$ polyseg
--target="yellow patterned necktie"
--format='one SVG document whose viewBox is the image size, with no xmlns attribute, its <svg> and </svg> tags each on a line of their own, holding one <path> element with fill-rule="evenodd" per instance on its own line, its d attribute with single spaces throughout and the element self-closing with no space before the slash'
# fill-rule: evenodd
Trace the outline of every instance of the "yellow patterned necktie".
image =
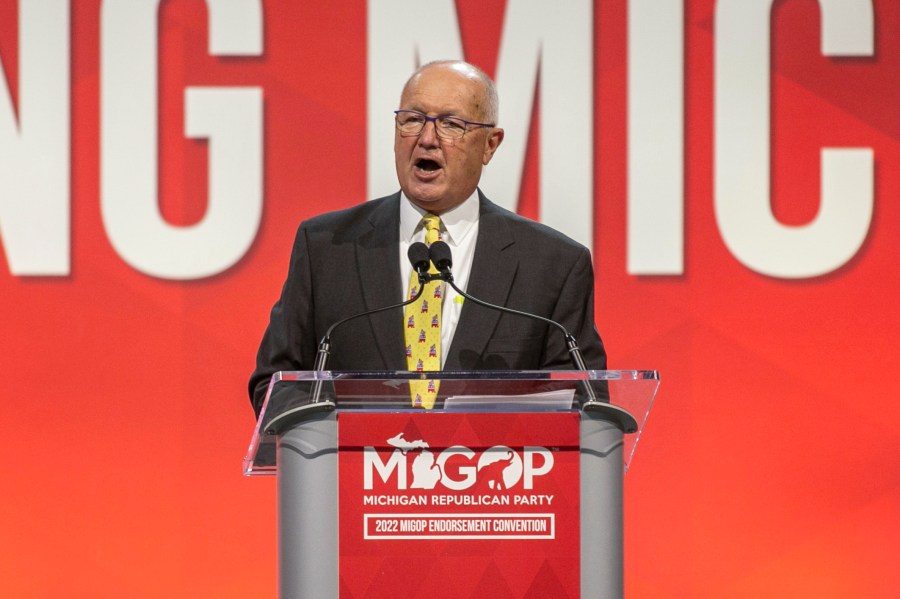
<svg viewBox="0 0 900 599">
<path fill-rule="evenodd" d="M 408 370 L 421 372 L 439 371 L 441 364 L 441 329 L 443 285 L 441 280 L 434 280 L 426 284 L 423 292 L 417 301 L 406 306 L 404 311 L 405 351 Z M 438 388 L 438 381 L 431 379 L 410 381 L 410 393 L 413 406 L 431 409 L 434 404 Z M 441 238 L 439 216 L 428 213 L 422 219 L 426 231 L 425 242 L 428 247 Z M 413 270 L 410 280 L 407 299 L 412 298 L 418 291 L 418 274 Z M 429 273 L 438 273 L 434 265 L 430 264 Z"/>
</svg>

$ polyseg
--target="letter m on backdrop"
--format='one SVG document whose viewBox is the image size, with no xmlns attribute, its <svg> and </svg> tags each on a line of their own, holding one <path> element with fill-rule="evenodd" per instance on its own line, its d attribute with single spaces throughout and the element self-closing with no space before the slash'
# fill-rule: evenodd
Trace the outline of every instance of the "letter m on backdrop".
<svg viewBox="0 0 900 599">
<path fill-rule="evenodd" d="M 593 216 L 593 8 L 591 0 L 573 0 L 557 4 L 536 0 L 507 0 L 495 78 L 500 99 L 500 124 L 506 131 L 504 143 L 484 172 L 480 185 L 492 200 L 514 212 L 518 205 L 530 126 L 536 99 L 539 107 L 539 176 L 540 220 L 591 248 Z M 423 3 L 410 0 L 371 0 L 368 4 L 368 197 L 377 197 L 395 192 L 398 188 L 392 151 L 394 135 L 392 113 L 397 107 L 403 85 L 416 67 L 437 59 L 464 59 L 455 1 L 445 0 Z"/>
</svg>

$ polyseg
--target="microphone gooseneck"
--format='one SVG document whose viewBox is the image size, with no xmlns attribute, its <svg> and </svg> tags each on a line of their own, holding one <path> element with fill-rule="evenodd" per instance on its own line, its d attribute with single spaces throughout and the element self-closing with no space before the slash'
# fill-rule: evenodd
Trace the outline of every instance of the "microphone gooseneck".
<svg viewBox="0 0 900 599">
<path fill-rule="evenodd" d="M 431 279 L 428 273 L 429 263 L 429 252 L 427 246 L 421 242 L 417 242 L 410 245 L 407 255 L 409 260 L 418 276 L 419 284 L 417 292 L 410 298 L 402 302 L 351 315 L 332 324 L 323 336 L 319 344 L 313 369 L 317 373 L 325 370 L 331 351 L 331 338 L 334 331 L 339 327 L 352 320 L 384 311 L 405 306 L 416 301 L 424 291 L 424 284 Z M 322 380 L 317 379 L 314 383 L 311 393 L 311 403 L 319 403 L 321 396 Z"/>
<path fill-rule="evenodd" d="M 437 241 L 430 246 L 429 250 L 431 261 L 440 273 L 428 275 L 429 279 L 440 279 L 447 282 L 454 290 L 467 300 L 484 307 L 495 310 L 538 320 L 556 328 L 564 335 L 566 346 L 575 369 L 581 371 L 588 371 L 576 339 L 560 323 L 538 315 L 492 304 L 469 295 L 455 284 L 452 273 L 452 253 L 449 246 L 444 241 Z M 585 392 L 588 398 L 588 403 L 601 403 L 589 381 L 583 381 Z"/>
</svg>

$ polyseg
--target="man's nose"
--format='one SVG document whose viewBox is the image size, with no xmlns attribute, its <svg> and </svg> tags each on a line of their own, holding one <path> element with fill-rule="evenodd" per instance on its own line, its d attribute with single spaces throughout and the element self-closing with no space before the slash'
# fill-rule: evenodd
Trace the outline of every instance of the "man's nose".
<svg viewBox="0 0 900 599">
<path fill-rule="evenodd" d="M 436 132 L 436 122 L 432 120 L 425 122 L 422 130 L 419 135 L 418 140 L 418 144 L 423 146 L 432 147 L 438 144 L 438 138 Z"/>
</svg>

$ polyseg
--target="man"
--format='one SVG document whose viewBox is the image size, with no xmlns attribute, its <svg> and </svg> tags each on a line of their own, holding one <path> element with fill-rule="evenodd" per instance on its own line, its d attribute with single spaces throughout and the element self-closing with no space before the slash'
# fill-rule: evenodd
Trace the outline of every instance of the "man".
<svg viewBox="0 0 900 599">
<path fill-rule="evenodd" d="M 405 254 L 410 244 L 428 239 L 422 217 L 438 215 L 438 234 L 452 248 L 454 281 L 475 298 L 558 321 L 575 336 L 589 369 L 606 369 L 606 355 L 593 318 L 593 274 L 589 250 L 557 232 L 494 205 L 476 188 L 483 170 L 503 141 L 504 131 L 496 126 L 498 101 L 492 81 L 476 67 L 460 61 L 440 61 L 422 66 L 405 84 L 396 116 L 394 152 L 400 192 L 353 208 L 322 215 L 302 223 L 295 239 L 288 276 L 259 349 L 256 369 L 248 385 L 254 409 L 259 413 L 270 376 L 278 370 L 312 370 L 319 340 L 331 324 L 353 314 L 397 303 L 407 294 L 412 269 Z M 435 292 L 442 297 L 439 362 L 443 370 L 573 369 L 562 333 L 534 319 L 502 313 L 464 301 L 448 285 Z M 330 370 L 408 370 L 408 345 L 404 339 L 406 319 L 399 308 L 355 320 L 334 331 Z"/>
</svg>

